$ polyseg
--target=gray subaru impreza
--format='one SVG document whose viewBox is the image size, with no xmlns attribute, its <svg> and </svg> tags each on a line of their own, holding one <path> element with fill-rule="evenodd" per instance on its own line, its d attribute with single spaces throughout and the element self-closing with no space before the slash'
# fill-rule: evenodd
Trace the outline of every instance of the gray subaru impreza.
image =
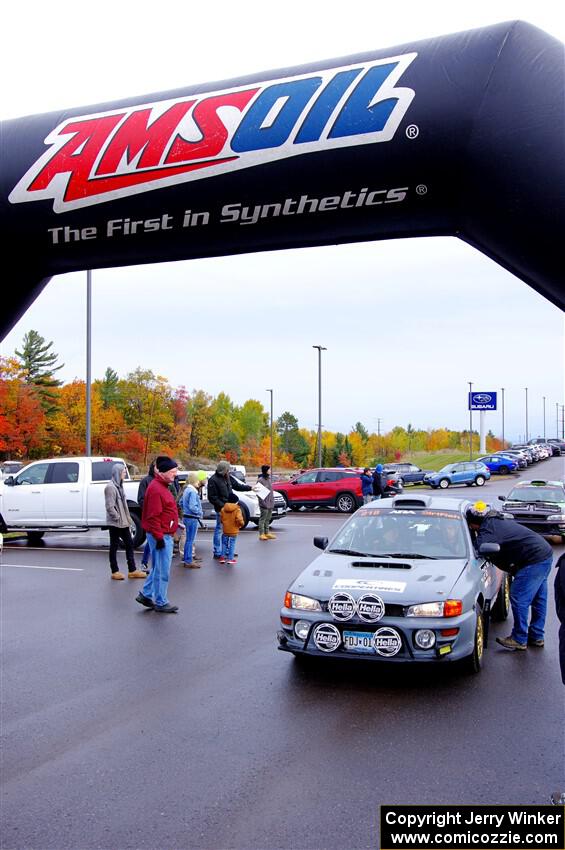
<svg viewBox="0 0 565 850">
<path fill-rule="evenodd" d="M 314 537 L 314 544 L 323 551 L 293 582 L 286 593 L 281 613 L 281 628 L 277 635 L 279 649 L 293 654 L 298 658 L 315 657 L 397 662 L 462 662 L 472 673 L 481 670 L 488 633 L 489 618 L 505 620 L 509 611 L 509 576 L 497 569 L 487 558 L 499 547 L 487 543 L 477 552 L 464 514 L 472 502 L 422 494 L 416 497 L 402 495 L 369 503 L 353 514 L 332 539 Z"/>
</svg>

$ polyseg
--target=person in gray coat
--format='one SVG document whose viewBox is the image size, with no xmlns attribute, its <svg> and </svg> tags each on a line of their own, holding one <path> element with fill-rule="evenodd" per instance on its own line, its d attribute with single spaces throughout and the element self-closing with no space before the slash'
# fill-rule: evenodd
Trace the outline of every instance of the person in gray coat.
<svg viewBox="0 0 565 850">
<path fill-rule="evenodd" d="M 117 560 L 117 552 L 121 540 L 125 548 L 126 557 L 128 568 L 128 577 L 134 579 L 140 578 L 145 579 L 147 575 L 142 570 L 138 570 L 135 563 L 133 544 L 130 531 L 131 519 L 123 486 L 123 480 L 126 474 L 126 466 L 120 463 L 115 463 L 112 468 L 112 477 L 106 486 L 104 491 L 106 514 L 106 523 L 108 527 L 110 538 L 109 556 L 111 571 L 111 579 L 116 580 L 124 580 L 124 575 L 119 570 Z"/>
<path fill-rule="evenodd" d="M 256 482 L 266 488 L 269 492 L 263 499 L 258 496 L 260 511 L 260 517 L 258 525 L 259 533 L 259 539 L 264 540 L 275 539 L 276 535 L 270 532 L 270 526 L 274 504 L 273 488 L 270 476 L 270 465 L 263 465 L 261 468 L 261 474 Z"/>
</svg>

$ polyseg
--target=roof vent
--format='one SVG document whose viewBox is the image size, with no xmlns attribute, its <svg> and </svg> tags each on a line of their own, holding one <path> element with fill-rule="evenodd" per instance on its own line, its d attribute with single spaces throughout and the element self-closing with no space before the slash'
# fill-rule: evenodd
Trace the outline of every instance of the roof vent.
<svg viewBox="0 0 565 850">
<path fill-rule="evenodd" d="M 409 510 L 414 509 L 423 509 L 431 506 L 431 497 L 423 495 L 423 496 L 417 498 L 411 497 L 405 497 L 399 496 L 393 499 L 393 509 L 405 509 Z"/>
</svg>

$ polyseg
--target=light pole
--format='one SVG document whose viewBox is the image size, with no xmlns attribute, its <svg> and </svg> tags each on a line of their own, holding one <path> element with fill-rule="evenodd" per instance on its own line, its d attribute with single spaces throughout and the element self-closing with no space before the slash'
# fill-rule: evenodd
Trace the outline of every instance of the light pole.
<svg viewBox="0 0 565 850">
<path fill-rule="evenodd" d="M 91 271 L 87 269 L 87 286 L 86 309 L 86 457 L 91 456 Z"/>
<path fill-rule="evenodd" d="M 473 457 L 472 440 L 472 386 L 473 386 L 472 382 L 468 382 L 469 384 L 469 444 L 470 460 L 471 462 Z"/>
<path fill-rule="evenodd" d="M 505 399 L 505 388 L 501 388 L 502 396 L 502 448 L 505 449 L 505 409 L 504 405 Z"/>
<path fill-rule="evenodd" d="M 559 439 L 559 406 L 557 402 L 556 405 L 556 438 Z"/>
<path fill-rule="evenodd" d="M 528 438 L 529 437 L 528 430 L 528 389 L 526 386 L 525 391 L 525 443 L 528 443 Z"/>
<path fill-rule="evenodd" d="M 322 467 L 322 433 L 321 394 L 321 352 L 328 349 L 320 345 L 313 345 L 312 347 L 318 350 L 318 397 L 319 401 L 318 408 L 318 467 Z"/>
<path fill-rule="evenodd" d="M 266 391 L 270 393 L 270 468 L 271 480 L 273 477 L 273 389 L 267 389 Z"/>
<path fill-rule="evenodd" d="M 543 428 L 544 444 L 546 441 L 546 420 L 545 405 L 546 399 L 547 398 L 543 397 Z"/>
</svg>

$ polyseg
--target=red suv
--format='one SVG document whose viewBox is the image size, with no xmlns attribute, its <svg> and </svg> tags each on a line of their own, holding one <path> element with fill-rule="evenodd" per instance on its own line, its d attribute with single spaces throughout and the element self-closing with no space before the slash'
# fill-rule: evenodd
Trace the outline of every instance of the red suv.
<svg viewBox="0 0 565 850">
<path fill-rule="evenodd" d="M 357 509 L 363 502 L 360 475 L 363 470 L 354 468 L 318 468 L 300 474 L 289 481 L 273 483 L 273 489 L 282 494 L 289 508 L 296 510 L 304 506 L 326 506 L 335 507 L 339 512 L 348 513 Z M 391 479 L 388 483 L 391 488 L 391 494 L 401 492 L 402 488 L 398 488 L 391 475 Z"/>
</svg>

